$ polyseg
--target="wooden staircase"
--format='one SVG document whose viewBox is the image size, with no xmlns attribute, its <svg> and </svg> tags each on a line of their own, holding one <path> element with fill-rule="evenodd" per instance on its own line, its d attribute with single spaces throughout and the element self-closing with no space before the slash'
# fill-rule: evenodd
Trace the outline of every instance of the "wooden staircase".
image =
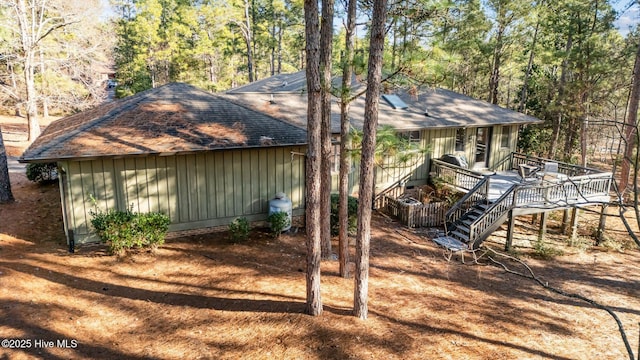
<svg viewBox="0 0 640 360">
<path fill-rule="evenodd" d="M 500 198 L 489 197 L 491 175 L 483 175 L 437 160 L 431 160 L 435 176 L 445 179 L 452 187 L 468 191 L 446 214 L 445 227 L 446 236 L 462 242 L 469 248 L 478 248 L 486 238 L 510 217 L 606 203 L 610 201 L 610 188 L 613 177 L 611 173 L 517 153 L 512 153 L 491 170 L 498 172 L 507 172 L 519 170 L 521 166 L 534 166 L 541 169 L 545 168 L 548 162 L 555 163 L 558 170 L 548 172 L 533 182 L 522 180 L 506 188 L 502 186 L 499 192 Z"/>
<path fill-rule="evenodd" d="M 489 201 L 488 197 L 489 181 L 489 177 L 485 177 L 482 181 L 453 206 L 447 213 L 445 224 L 447 235 L 464 243 L 471 249 L 477 249 L 485 239 L 508 219 L 510 211 L 513 207 L 513 202 L 515 190 L 518 185 L 514 185 L 498 199 L 494 201 Z"/>
<path fill-rule="evenodd" d="M 536 213 L 561 209 L 598 204 L 608 201 L 611 178 L 611 173 L 597 174 L 570 178 L 564 181 L 535 184 L 517 183 L 513 185 L 496 200 L 489 200 L 488 195 L 490 177 L 488 176 L 480 182 L 449 210 L 446 215 L 445 227 L 447 235 L 464 243 L 471 249 L 477 249 L 486 238 L 512 216 Z"/>
</svg>

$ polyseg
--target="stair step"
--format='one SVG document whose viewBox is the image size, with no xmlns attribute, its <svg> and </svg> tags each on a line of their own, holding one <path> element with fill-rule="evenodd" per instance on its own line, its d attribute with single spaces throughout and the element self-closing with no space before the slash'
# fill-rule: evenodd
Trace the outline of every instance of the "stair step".
<svg viewBox="0 0 640 360">
<path fill-rule="evenodd" d="M 484 212 L 486 209 L 490 207 L 490 205 L 488 204 L 484 204 L 480 203 L 482 204 L 477 204 L 476 203 L 475 208 L 479 209 Z"/>
<path fill-rule="evenodd" d="M 471 212 L 467 214 L 466 218 L 469 219 L 474 220 L 481 216 L 482 214 L 483 213 L 475 212 Z"/>
<path fill-rule="evenodd" d="M 474 222 L 475 218 L 474 219 L 468 218 L 463 220 L 462 219 L 461 224 L 462 224 L 466 226 L 466 227 L 470 227 L 473 222 Z"/>
<path fill-rule="evenodd" d="M 470 231 L 469 227 L 462 224 L 458 224 L 455 230 L 456 231 L 469 235 Z"/>
<path fill-rule="evenodd" d="M 454 232 L 451 232 L 450 236 L 452 236 L 466 243 L 470 242 L 469 241 L 469 236 L 464 234 L 457 231 L 452 231 Z"/>
</svg>

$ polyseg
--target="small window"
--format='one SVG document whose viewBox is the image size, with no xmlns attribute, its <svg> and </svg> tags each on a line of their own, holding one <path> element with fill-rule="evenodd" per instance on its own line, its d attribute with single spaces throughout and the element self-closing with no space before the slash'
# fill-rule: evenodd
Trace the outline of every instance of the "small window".
<svg viewBox="0 0 640 360">
<path fill-rule="evenodd" d="M 504 125 L 501 129 L 501 138 L 500 143 L 502 148 L 510 148 L 511 140 L 511 134 L 510 127 Z"/>
<path fill-rule="evenodd" d="M 457 151 L 465 152 L 465 143 L 466 129 L 462 128 L 458 128 L 456 132 L 455 149 Z"/>
<path fill-rule="evenodd" d="M 420 131 L 401 131 L 403 132 L 398 132 L 398 136 L 404 139 L 408 140 L 412 143 L 419 143 L 420 141 Z"/>
</svg>

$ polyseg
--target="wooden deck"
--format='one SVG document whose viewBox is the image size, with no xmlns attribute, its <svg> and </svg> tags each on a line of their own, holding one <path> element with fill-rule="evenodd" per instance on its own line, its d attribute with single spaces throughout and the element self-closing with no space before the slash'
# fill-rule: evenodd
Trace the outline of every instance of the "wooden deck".
<svg viewBox="0 0 640 360">
<path fill-rule="evenodd" d="M 446 221 L 454 229 L 447 235 L 455 237 L 475 248 L 492 232 L 509 218 L 520 215 L 542 213 L 555 210 L 597 205 L 609 202 L 612 173 L 515 153 L 511 153 L 509 157 L 501 162 L 498 167 L 488 174 L 465 169 L 437 160 L 433 160 L 435 175 L 467 194 L 447 212 Z M 551 169 L 523 179 L 518 171 L 521 166 L 529 168 Z"/>
<path fill-rule="evenodd" d="M 520 213 L 532 213 L 593 203 L 598 204 L 610 201 L 609 190 L 612 177 L 611 173 L 567 164 L 559 163 L 558 172 L 551 176 L 540 172 L 532 179 L 523 180 L 515 168 L 521 164 L 527 163 L 543 167 L 545 162 L 551 161 L 515 153 L 510 156 L 515 158 L 512 165 L 508 166 L 509 170 L 501 170 L 483 173 L 463 168 L 436 160 L 434 160 L 435 175 L 450 183 L 451 185 L 464 192 L 470 192 L 483 178 L 487 177 L 488 187 L 484 196 L 489 203 L 495 203 L 508 192 L 513 191 L 517 193 L 513 200 L 514 208 L 518 208 Z"/>
<path fill-rule="evenodd" d="M 496 201 L 515 186 L 517 194 L 514 200 L 514 211 L 517 215 L 528 214 L 577 206 L 586 206 L 610 201 L 609 188 L 611 177 L 610 173 L 606 173 L 569 177 L 562 179 L 546 180 L 541 176 L 539 182 L 524 182 L 516 171 L 502 171 L 489 176 L 489 189 L 487 197 L 490 203 Z"/>
</svg>

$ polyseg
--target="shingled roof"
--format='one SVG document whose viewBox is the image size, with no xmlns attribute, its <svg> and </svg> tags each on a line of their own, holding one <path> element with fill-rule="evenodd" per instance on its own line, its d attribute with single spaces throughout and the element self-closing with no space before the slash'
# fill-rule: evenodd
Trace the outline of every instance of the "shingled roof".
<svg viewBox="0 0 640 360">
<path fill-rule="evenodd" d="M 388 125 L 400 130 L 433 129 L 455 127 L 473 127 L 537 123 L 542 121 L 524 114 L 463 95 L 449 90 L 437 88 L 415 88 L 410 91 L 399 90 L 393 93 L 408 105 L 406 109 L 396 109 L 384 99 L 380 99 L 378 118 L 380 126 Z M 225 97 L 244 104 L 258 110 L 289 121 L 299 126 L 306 126 L 306 117 L 307 95 L 304 91 L 306 84 L 303 71 L 288 75 L 284 74 L 258 81 L 226 92 Z M 361 95 L 350 104 L 350 115 L 352 126 L 362 129 L 364 117 L 365 96 Z M 333 97 L 332 106 L 332 133 L 340 133 L 340 112 L 337 98 Z M 285 79 L 289 79 L 286 86 L 279 86 Z"/>
<path fill-rule="evenodd" d="M 224 149 L 297 145 L 306 144 L 306 133 L 304 129 L 234 102 L 183 83 L 172 83 L 102 105 L 95 108 L 60 119 L 50 124 L 22 155 L 20 162 L 38 162 L 71 159 L 159 154 L 165 155 Z"/>
</svg>

